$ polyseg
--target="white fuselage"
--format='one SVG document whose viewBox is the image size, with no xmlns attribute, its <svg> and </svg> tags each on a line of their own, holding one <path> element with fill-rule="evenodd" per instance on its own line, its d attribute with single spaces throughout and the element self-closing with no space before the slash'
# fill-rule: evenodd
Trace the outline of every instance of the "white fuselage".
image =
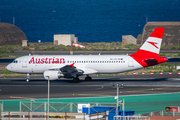
<svg viewBox="0 0 180 120">
<path fill-rule="evenodd" d="M 20 73 L 39 74 L 44 72 L 45 70 L 58 69 L 70 64 L 74 63 L 74 67 L 81 69 L 85 71 L 83 74 L 104 73 L 118 73 L 138 69 L 143 67 L 131 57 L 127 55 L 33 55 L 31 56 L 25 56 L 17 58 L 14 62 L 9 64 L 6 68 L 10 71 Z"/>
</svg>

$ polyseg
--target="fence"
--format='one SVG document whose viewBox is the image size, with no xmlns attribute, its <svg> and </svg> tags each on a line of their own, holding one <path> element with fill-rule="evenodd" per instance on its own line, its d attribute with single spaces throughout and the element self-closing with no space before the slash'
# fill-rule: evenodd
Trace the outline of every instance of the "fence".
<svg viewBox="0 0 180 120">
<path fill-rule="evenodd" d="M 107 120 L 107 112 L 102 112 L 94 114 L 86 115 L 84 114 L 86 113 L 75 113 L 59 112 L 50 112 L 49 115 L 49 120 L 54 120 L 58 119 L 65 120 L 70 120 L 74 119 L 79 120 L 90 120 L 94 119 L 103 120 Z M 11 120 L 48 120 L 48 113 L 46 112 L 2 112 L 2 115 L 1 120 L 8 120 L 6 119 Z"/>
<path fill-rule="evenodd" d="M 112 120 L 150 120 L 149 116 L 114 116 L 114 119 Z"/>
<path fill-rule="evenodd" d="M 49 111 L 54 112 L 77 112 L 77 109 L 78 103 L 72 103 L 56 102 L 50 102 L 49 105 Z M 19 111 L 22 111 L 20 112 L 24 111 L 28 112 L 35 111 L 45 111 L 43 112 L 47 111 L 48 103 L 46 102 L 20 102 Z M 114 103 L 90 103 L 90 107 L 97 106 L 116 106 L 116 104 Z"/>
<path fill-rule="evenodd" d="M 2 104 L 0 104 L 0 118 L 1 118 L 2 106 Z"/>
<path fill-rule="evenodd" d="M 167 112 L 164 110 L 160 111 L 158 111 L 147 113 L 140 114 L 137 116 L 180 116 L 180 112 Z"/>
<path fill-rule="evenodd" d="M 151 120 L 151 118 L 149 117 L 154 116 L 180 116 L 180 112 L 167 112 L 163 110 L 162 111 L 158 111 L 147 113 L 137 115 L 131 116 L 114 116 L 114 120 Z"/>
</svg>

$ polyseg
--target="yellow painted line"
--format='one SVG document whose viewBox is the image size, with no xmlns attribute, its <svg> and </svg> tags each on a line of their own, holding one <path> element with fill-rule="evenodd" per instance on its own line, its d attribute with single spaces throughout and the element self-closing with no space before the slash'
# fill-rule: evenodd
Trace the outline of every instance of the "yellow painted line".
<svg viewBox="0 0 180 120">
<path fill-rule="evenodd" d="M 10 98 L 14 98 L 21 99 L 36 99 L 34 98 L 23 97 L 11 96 L 10 96 Z"/>
<path fill-rule="evenodd" d="M 153 89 L 153 91 L 157 90 L 168 89 L 166 88 L 149 88 L 151 89 L 146 89 L 134 91 L 123 91 L 126 92 L 143 92 L 143 93 L 148 91 L 152 91 Z"/>
<path fill-rule="evenodd" d="M 105 86 L 101 86 L 101 88 L 96 88 L 99 89 L 103 89 L 104 87 Z"/>
<path fill-rule="evenodd" d="M 97 95 L 95 94 L 76 94 L 79 95 Z"/>
</svg>

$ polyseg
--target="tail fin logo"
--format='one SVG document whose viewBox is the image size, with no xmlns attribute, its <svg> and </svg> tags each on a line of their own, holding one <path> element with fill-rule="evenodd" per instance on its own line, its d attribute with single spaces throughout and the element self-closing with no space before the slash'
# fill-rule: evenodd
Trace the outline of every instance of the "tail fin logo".
<svg viewBox="0 0 180 120">
<path fill-rule="evenodd" d="M 149 43 L 158 49 L 160 49 L 154 44 L 159 44 L 155 42 L 146 41 Z"/>
</svg>

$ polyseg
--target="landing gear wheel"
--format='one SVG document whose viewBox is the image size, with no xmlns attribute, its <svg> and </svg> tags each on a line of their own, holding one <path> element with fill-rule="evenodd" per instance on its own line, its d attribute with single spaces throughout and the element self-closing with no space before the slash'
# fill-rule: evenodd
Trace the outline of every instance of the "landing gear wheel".
<svg viewBox="0 0 180 120">
<path fill-rule="evenodd" d="M 73 82 L 76 83 L 80 82 L 79 81 L 79 78 L 73 78 Z"/>
<path fill-rule="evenodd" d="M 86 76 L 85 81 L 91 81 L 93 79 L 91 77 L 87 77 Z"/>
<path fill-rule="evenodd" d="M 30 80 L 30 75 L 31 74 L 27 73 L 27 77 L 26 81 L 29 82 Z"/>
</svg>

